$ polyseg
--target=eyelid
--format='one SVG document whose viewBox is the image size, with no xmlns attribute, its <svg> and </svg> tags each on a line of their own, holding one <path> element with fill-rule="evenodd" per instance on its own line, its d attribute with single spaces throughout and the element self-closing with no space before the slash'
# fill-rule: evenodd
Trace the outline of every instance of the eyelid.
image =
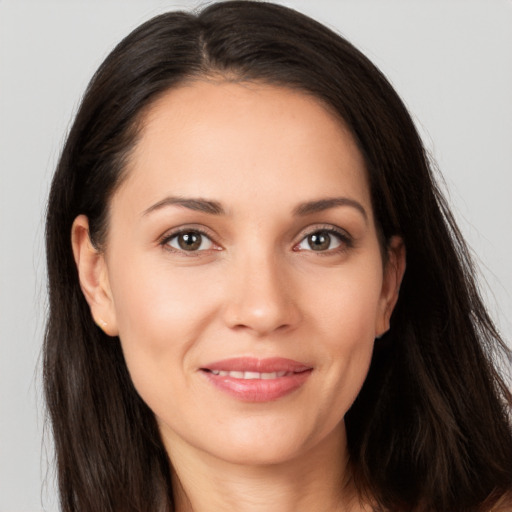
<svg viewBox="0 0 512 512">
<path fill-rule="evenodd" d="M 214 250 L 215 251 L 223 250 L 223 248 L 215 239 L 216 237 L 208 229 L 203 226 L 192 224 L 186 224 L 170 229 L 158 238 L 158 245 L 171 252 L 182 254 L 186 256 L 197 256 L 203 253 Z M 340 247 L 323 251 L 316 252 L 317 255 L 327 255 L 342 252 L 348 248 L 354 247 L 354 239 L 352 235 L 344 229 L 332 224 L 324 224 L 311 225 L 302 230 L 298 236 L 298 240 L 293 246 L 293 250 L 298 252 L 303 250 L 297 248 L 307 237 L 315 233 L 323 231 L 336 236 L 341 240 Z M 212 248 L 193 251 L 187 251 L 169 246 L 169 241 L 179 235 L 188 232 L 196 232 L 210 240 L 213 245 Z M 314 252 L 311 248 L 311 252 Z"/>
<path fill-rule="evenodd" d="M 354 238 L 348 231 L 332 224 L 321 224 L 317 225 L 309 226 L 300 232 L 298 240 L 293 246 L 293 250 L 298 252 L 303 250 L 297 248 L 307 237 L 318 232 L 326 232 L 334 235 L 340 238 L 341 242 L 340 247 L 324 251 L 313 251 L 311 248 L 311 252 L 315 252 L 320 256 L 342 252 L 348 248 L 354 247 Z M 304 252 L 310 252 L 307 250 Z"/>
<path fill-rule="evenodd" d="M 202 226 L 188 224 L 173 228 L 167 231 L 161 236 L 158 239 L 158 243 L 161 247 L 170 252 L 181 254 L 188 256 L 197 256 L 205 252 L 222 250 L 222 247 L 215 241 L 214 237 L 209 230 Z M 195 232 L 207 238 L 211 242 L 213 246 L 212 248 L 193 251 L 182 250 L 169 245 L 169 241 L 181 234 L 190 232 Z"/>
</svg>

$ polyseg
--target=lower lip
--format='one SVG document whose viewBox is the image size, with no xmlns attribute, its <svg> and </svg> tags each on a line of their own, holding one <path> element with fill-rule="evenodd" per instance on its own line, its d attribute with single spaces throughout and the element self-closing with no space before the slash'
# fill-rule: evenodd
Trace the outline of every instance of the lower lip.
<svg viewBox="0 0 512 512">
<path fill-rule="evenodd" d="M 273 379 L 241 379 L 225 376 L 216 375 L 211 372 L 203 371 L 203 373 L 216 388 L 242 401 L 249 402 L 264 402 L 273 401 L 283 397 L 297 390 L 304 384 L 311 374 L 312 370 L 308 370 L 298 373 Z"/>
</svg>

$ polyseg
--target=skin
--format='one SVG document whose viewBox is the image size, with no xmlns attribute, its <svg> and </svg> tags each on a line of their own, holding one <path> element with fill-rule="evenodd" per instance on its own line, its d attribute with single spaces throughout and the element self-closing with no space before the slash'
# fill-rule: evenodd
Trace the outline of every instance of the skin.
<svg viewBox="0 0 512 512">
<path fill-rule="evenodd" d="M 127 177 L 111 200 L 108 236 L 103 251 L 97 251 L 89 242 L 87 218 L 79 215 L 73 226 L 72 241 L 82 287 L 96 322 L 111 336 L 119 336 L 134 386 L 156 416 L 171 461 L 179 511 L 267 511 L 270 502 L 275 511 L 360 510 L 347 470 L 346 439 L 343 417 L 358 394 L 368 370 L 375 339 L 387 330 L 405 266 L 404 246 L 398 237 L 390 241 L 385 265 L 377 235 L 363 159 L 347 129 L 318 100 L 301 93 L 269 85 L 204 80 L 192 82 L 168 92 L 152 106 L 128 166 Z M 200 369 L 211 362 L 239 356 L 292 358 L 314 369 L 302 387 L 276 400 L 254 403 L 239 400 L 213 386 Z M 184 228 L 206 232 L 198 251 L 181 250 L 175 230 Z M 194 210 L 188 205 L 165 203 L 169 196 L 213 201 L 224 209 L 222 214 Z M 344 198 L 344 202 L 316 211 L 297 213 L 301 204 L 328 198 Z M 327 229 L 338 230 L 320 250 L 313 250 L 308 235 Z"/>
</svg>

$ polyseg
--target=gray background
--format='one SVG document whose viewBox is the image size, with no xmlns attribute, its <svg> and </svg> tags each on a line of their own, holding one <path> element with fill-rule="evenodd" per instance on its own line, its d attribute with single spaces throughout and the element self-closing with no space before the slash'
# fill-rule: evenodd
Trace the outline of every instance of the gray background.
<svg viewBox="0 0 512 512">
<path fill-rule="evenodd" d="M 42 219 L 49 183 L 65 135 L 88 79 L 115 43 L 141 22 L 164 10 L 193 7 L 199 2 L 127 1 L 112 0 L 78 1 L 0 0 L 0 453 L 0 512 L 57 511 L 52 473 L 47 471 L 52 442 L 44 434 L 39 361 L 46 302 Z M 391 80 L 413 113 L 426 145 L 439 163 L 455 213 L 480 265 L 483 290 L 491 312 L 509 343 L 512 337 L 512 272 L 511 268 L 512 232 L 512 4 L 511 0 L 337 0 L 292 0 L 282 3 L 302 10 L 344 34 L 370 57 Z"/>
</svg>

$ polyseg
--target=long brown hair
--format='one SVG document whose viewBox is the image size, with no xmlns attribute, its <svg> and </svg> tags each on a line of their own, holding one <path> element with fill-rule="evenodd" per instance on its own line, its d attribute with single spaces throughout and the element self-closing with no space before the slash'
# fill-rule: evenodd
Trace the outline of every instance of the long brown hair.
<svg viewBox="0 0 512 512">
<path fill-rule="evenodd" d="M 512 489 L 512 432 L 510 422 L 512 397 L 494 365 L 498 352 L 506 350 L 479 296 L 468 251 L 436 183 L 419 136 L 404 105 L 383 75 L 349 42 L 313 20 L 290 9 L 264 2 L 234 1 L 213 4 L 195 15 L 181 12 L 166 13 L 143 24 L 124 39 L 105 60 L 90 83 L 68 137 L 53 180 L 47 212 L 46 239 L 50 306 L 44 346 L 44 374 L 46 399 L 54 436 L 61 504 L 63 512 L 149 512 L 174 510 L 169 466 L 153 414 L 135 391 L 124 361 L 119 340 L 106 337 L 94 323 L 80 288 L 70 244 L 71 225 L 77 214 L 88 216 L 92 242 L 101 248 L 108 225 L 108 202 L 124 176 L 125 163 L 137 139 L 143 114 L 160 94 L 190 79 L 215 74 L 242 81 L 261 81 L 304 91 L 319 98 L 341 117 L 355 138 L 366 162 L 375 215 L 384 246 L 393 235 L 402 235 L 407 249 L 407 268 L 389 332 L 377 342 L 372 364 L 363 389 L 345 418 L 353 477 L 361 493 L 370 496 L 379 510 L 408 511 L 483 511 Z"/>
</svg>

